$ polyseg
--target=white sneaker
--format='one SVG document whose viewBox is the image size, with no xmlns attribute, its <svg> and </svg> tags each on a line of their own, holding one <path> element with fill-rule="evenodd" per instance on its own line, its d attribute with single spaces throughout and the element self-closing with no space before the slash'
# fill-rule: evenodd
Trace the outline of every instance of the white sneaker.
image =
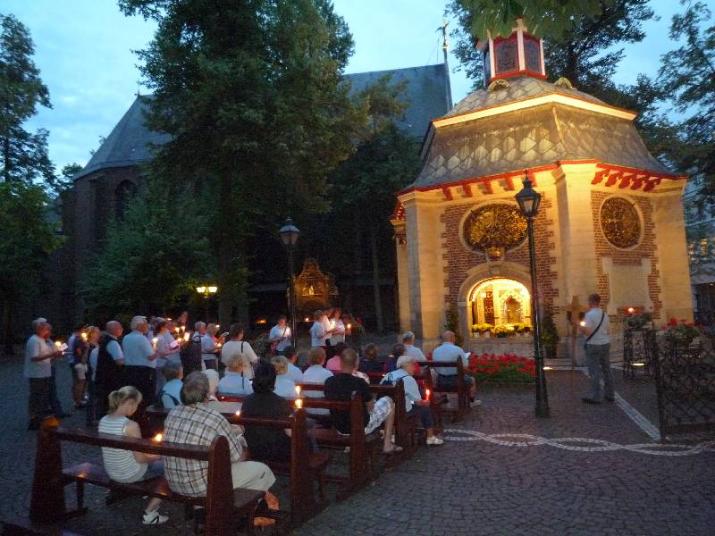
<svg viewBox="0 0 715 536">
<path fill-rule="evenodd" d="M 142 519 L 144 525 L 160 525 L 166 523 L 170 517 L 163 515 L 159 514 L 158 510 L 153 510 L 155 511 L 147 512 L 145 511 L 143 515 L 143 521 Z"/>
<path fill-rule="evenodd" d="M 428 437 L 426 440 L 426 444 L 429 445 L 435 446 L 444 444 L 444 440 L 436 436 L 431 436 L 433 437 Z"/>
</svg>

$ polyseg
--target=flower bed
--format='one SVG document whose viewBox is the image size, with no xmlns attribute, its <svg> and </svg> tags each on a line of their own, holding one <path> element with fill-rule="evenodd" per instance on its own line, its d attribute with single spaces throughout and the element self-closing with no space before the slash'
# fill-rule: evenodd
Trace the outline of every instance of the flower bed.
<svg viewBox="0 0 715 536">
<path fill-rule="evenodd" d="M 512 354 L 483 354 L 470 356 L 467 372 L 474 377 L 478 383 L 484 382 L 505 383 L 529 383 L 533 382 L 536 374 L 535 369 L 535 359 L 522 357 Z"/>
</svg>

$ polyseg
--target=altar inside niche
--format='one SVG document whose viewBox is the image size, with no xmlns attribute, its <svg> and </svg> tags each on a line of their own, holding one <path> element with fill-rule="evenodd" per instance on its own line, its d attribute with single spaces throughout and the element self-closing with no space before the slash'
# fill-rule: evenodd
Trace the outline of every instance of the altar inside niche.
<svg viewBox="0 0 715 536">
<path fill-rule="evenodd" d="M 503 278 L 493 278 L 478 283 L 471 292 L 469 299 L 471 315 L 472 330 L 476 332 L 486 325 L 493 327 L 504 326 L 510 327 L 521 326 L 531 328 L 532 323 L 531 314 L 531 302 L 529 290 L 521 283 L 515 280 Z"/>
</svg>

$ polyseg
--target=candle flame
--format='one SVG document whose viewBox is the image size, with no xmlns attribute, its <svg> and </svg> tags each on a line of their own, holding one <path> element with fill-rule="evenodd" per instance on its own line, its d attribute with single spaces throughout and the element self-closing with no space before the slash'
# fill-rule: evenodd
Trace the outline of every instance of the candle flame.
<svg viewBox="0 0 715 536">
<path fill-rule="evenodd" d="M 586 322 L 585 321 L 581 321 L 580 324 L 580 326 L 584 327 L 586 326 Z"/>
<path fill-rule="evenodd" d="M 240 417 L 241 412 L 239 411 L 241 410 L 237 410 L 235 413 L 236 418 L 237 417 Z"/>
<path fill-rule="evenodd" d="M 301 392 L 301 386 L 297 385 L 299 386 L 295 386 L 295 391 L 298 396 L 300 396 Z"/>
<path fill-rule="evenodd" d="M 62 344 L 62 342 L 58 340 L 59 341 L 55 341 L 55 343 L 54 343 L 57 348 L 60 348 Z"/>
<path fill-rule="evenodd" d="M 88 337 L 87 333 L 86 332 L 82 332 L 81 335 L 81 337 L 83 341 L 87 341 Z"/>
<path fill-rule="evenodd" d="M 430 399 L 431 391 L 430 389 L 426 389 L 426 399 L 428 400 Z"/>
<path fill-rule="evenodd" d="M 183 338 L 185 342 L 188 342 L 190 338 L 190 334 L 189 332 L 185 332 Z"/>
<path fill-rule="evenodd" d="M 299 398 L 295 400 L 295 405 L 296 409 L 302 409 L 303 405 L 303 400 Z"/>
<path fill-rule="evenodd" d="M 153 437 L 153 441 L 157 442 L 161 442 L 163 439 L 163 435 L 162 433 L 158 433 Z"/>
</svg>

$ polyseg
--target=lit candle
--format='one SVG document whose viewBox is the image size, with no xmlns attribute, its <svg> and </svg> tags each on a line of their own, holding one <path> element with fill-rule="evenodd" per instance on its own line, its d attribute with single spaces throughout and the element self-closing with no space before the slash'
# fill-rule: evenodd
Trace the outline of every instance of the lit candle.
<svg viewBox="0 0 715 536">
<path fill-rule="evenodd" d="M 216 324 L 216 329 L 219 330 L 220 328 L 220 324 Z"/>
<path fill-rule="evenodd" d="M 586 326 L 586 322 L 584 321 L 580 321 L 580 323 L 579 323 L 581 327 L 585 327 Z"/>
<path fill-rule="evenodd" d="M 300 397 L 301 393 L 301 386 L 297 385 L 296 387 L 295 385 L 295 391 L 297 396 Z"/>
<path fill-rule="evenodd" d="M 629 314 L 633 314 L 635 311 L 636 310 L 632 307 L 628 307 L 627 311 Z"/>
<path fill-rule="evenodd" d="M 218 342 L 216 346 L 216 347 L 220 349 L 222 347 L 222 343 L 220 342 Z"/>
<path fill-rule="evenodd" d="M 60 349 L 62 345 L 62 342 L 58 340 L 59 341 L 55 341 L 54 343 L 56 347 L 56 348 Z"/>
<path fill-rule="evenodd" d="M 158 433 L 153 437 L 153 441 L 157 442 L 161 442 L 163 439 L 163 435 L 162 433 Z"/>
<path fill-rule="evenodd" d="M 178 326 L 174 328 L 176 329 L 174 330 L 176 334 L 179 334 L 180 333 L 180 329 Z"/>
<path fill-rule="evenodd" d="M 295 400 L 295 408 L 298 409 L 302 409 L 303 405 L 303 400 L 299 398 Z"/>
<path fill-rule="evenodd" d="M 189 332 L 185 332 L 183 338 L 185 342 L 188 342 L 190 338 L 190 334 Z"/>
<path fill-rule="evenodd" d="M 82 340 L 86 342 L 88 338 L 88 336 L 86 332 L 82 332 L 81 335 Z"/>
<path fill-rule="evenodd" d="M 429 402 L 431 395 L 431 391 L 430 389 L 426 389 L 426 400 L 428 400 Z"/>
<path fill-rule="evenodd" d="M 184 332 L 185 332 L 186 328 L 185 326 L 181 326 L 181 331 Z"/>
<path fill-rule="evenodd" d="M 158 342 L 158 337 L 153 337 L 152 340 L 152 345 L 154 350 L 156 350 Z"/>
<path fill-rule="evenodd" d="M 240 417 L 241 412 L 239 411 L 241 410 L 237 410 L 235 413 L 236 418 L 237 417 Z"/>
</svg>

